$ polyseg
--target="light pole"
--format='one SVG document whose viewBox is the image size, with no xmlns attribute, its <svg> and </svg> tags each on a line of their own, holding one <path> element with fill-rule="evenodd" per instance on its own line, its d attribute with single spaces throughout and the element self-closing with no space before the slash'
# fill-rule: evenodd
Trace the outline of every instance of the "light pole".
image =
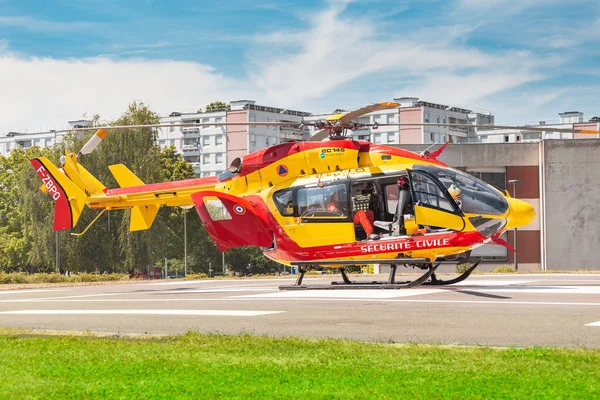
<svg viewBox="0 0 600 400">
<path fill-rule="evenodd" d="M 514 257 L 514 265 L 515 271 L 518 271 L 518 263 L 517 242 L 517 227 L 515 227 L 514 230 L 513 246 L 515 250 Z M 514 179 L 508 181 L 509 185 L 511 182 L 513 185 L 513 198 L 517 199 L 516 192 L 516 185 L 523 182 L 522 180 Z"/>
</svg>

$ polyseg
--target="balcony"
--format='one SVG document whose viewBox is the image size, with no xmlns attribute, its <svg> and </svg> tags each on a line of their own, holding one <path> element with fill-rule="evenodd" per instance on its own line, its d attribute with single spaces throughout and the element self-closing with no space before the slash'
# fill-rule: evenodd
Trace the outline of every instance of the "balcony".
<svg viewBox="0 0 600 400">
<path fill-rule="evenodd" d="M 189 145 L 186 145 L 182 146 L 182 151 L 186 152 L 189 151 L 198 151 L 200 148 L 201 147 L 197 144 L 193 144 Z"/>
<path fill-rule="evenodd" d="M 459 127 L 449 127 L 448 129 L 448 133 L 452 135 L 464 137 L 468 136 L 468 130 L 467 128 Z"/>
<path fill-rule="evenodd" d="M 181 132 L 185 134 L 192 133 L 196 133 L 200 131 L 200 127 L 198 126 L 193 126 L 189 127 L 183 127 L 181 128 Z"/>
</svg>

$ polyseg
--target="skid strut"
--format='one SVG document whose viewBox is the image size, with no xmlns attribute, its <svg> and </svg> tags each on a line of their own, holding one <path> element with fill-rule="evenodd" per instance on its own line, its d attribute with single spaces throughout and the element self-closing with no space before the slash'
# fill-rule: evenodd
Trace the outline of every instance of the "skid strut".
<svg viewBox="0 0 600 400">
<path fill-rule="evenodd" d="M 300 290 L 333 289 L 405 289 L 419 286 L 432 277 L 441 263 L 432 264 L 428 259 L 416 259 L 402 258 L 404 259 L 380 260 L 376 260 L 380 263 L 391 264 L 391 269 L 388 281 L 352 281 L 348 278 L 345 267 L 351 265 L 362 265 L 371 263 L 375 260 L 320 261 L 311 262 L 305 261 L 293 262 L 292 265 L 298 265 L 300 274 L 294 285 L 285 285 L 279 286 L 280 290 Z M 307 269 L 318 265 L 340 265 L 340 270 L 342 277 L 342 282 L 333 282 L 328 285 L 306 285 L 302 283 Z M 399 264 L 416 266 L 427 271 L 420 277 L 412 281 L 396 282 L 396 271 Z"/>
<path fill-rule="evenodd" d="M 434 286 L 441 285 L 448 285 L 457 283 L 462 281 L 468 278 L 471 274 L 474 271 L 481 261 L 480 257 L 472 266 L 459 276 L 453 279 L 447 280 L 442 280 L 438 279 L 434 272 L 431 276 L 431 280 L 422 284 L 426 285 L 430 285 Z"/>
</svg>

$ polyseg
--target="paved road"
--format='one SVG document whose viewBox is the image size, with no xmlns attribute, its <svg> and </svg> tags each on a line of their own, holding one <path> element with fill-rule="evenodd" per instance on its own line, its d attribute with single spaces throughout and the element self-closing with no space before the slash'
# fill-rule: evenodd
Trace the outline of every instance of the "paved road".
<svg viewBox="0 0 600 400">
<path fill-rule="evenodd" d="M 370 341 L 510 346 L 565 346 L 600 347 L 600 274 L 533 275 L 475 276 L 460 284 L 441 288 L 424 287 L 405 290 L 374 290 L 278 291 L 278 285 L 293 283 L 293 278 L 279 279 L 157 282 L 0 291 L 0 326 L 48 330 L 123 333 L 175 334 L 193 331 L 220 333 L 249 333 L 262 335 L 347 338 Z M 306 283 L 323 283 L 329 281 L 322 278 L 307 278 Z"/>
</svg>

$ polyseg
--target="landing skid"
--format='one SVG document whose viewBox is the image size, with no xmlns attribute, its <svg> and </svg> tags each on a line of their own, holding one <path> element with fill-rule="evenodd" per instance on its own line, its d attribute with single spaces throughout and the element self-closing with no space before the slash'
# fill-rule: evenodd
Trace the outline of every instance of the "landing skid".
<svg viewBox="0 0 600 400">
<path fill-rule="evenodd" d="M 387 281 L 373 281 L 369 282 L 351 281 L 348 277 L 345 270 L 345 266 L 352 265 L 363 265 L 367 262 L 355 261 L 351 262 L 347 261 L 339 261 L 326 263 L 332 265 L 342 265 L 340 269 L 343 281 L 341 282 L 333 282 L 328 285 L 303 285 L 302 282 L 307 269 L 314 265 L 304 262 L 298 263 L 299 267 L 300 275 L 294 285 L 283 285 L 278 288 L 281 290 L 319 290 L 352 289 L 406 289 L 416 287 L 422 284 L 434 275 L 440 263 L 431 264 L 427 259 L 398 259 L 394 260 L 387 260 L 385 261 L 399 262 L 418 266 L 420 269 L 428 269 L 422 276 L 413 281 L 396 282 L 396 278 L 397 264 L 391 264 L 391 269 L 389 277 Z M 315 262 L 314 266 L 323 264 Z"/>
<path fill-rule="evenodd" d="M 471 267 L 459 276 L 453 279 L 447 280 L 442 280 L 438 279 L 434 272 L 431 276 L 431 280 L 427 282 L 423 283 L 423 285 L 431 285 L 433 286 L 454 284 L 462 281 L 468 278 L 471 274 L 474 271 L 481 261 L 479 258 Z"/>
</svg>

